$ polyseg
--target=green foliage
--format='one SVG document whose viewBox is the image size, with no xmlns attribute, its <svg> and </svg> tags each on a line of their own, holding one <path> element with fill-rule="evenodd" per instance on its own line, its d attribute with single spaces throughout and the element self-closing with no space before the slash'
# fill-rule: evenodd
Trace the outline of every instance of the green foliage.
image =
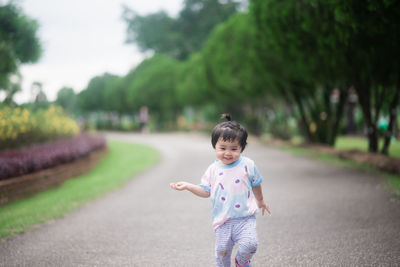
<svg viewBox="0 0 400 267">
<path fill-rule="evenodd" d="M 223 110 L 228 111 L 237 119 L 243 121 L 250 133 L 260 136 L 264 128 L 265 119 L 264 108 L 269 103 L 265 100 L 275 94 L 271 85 L 269 74 L 263 71 L 261 62 L 256 49 L 256 30 L 252 17 L 247 13 L 241 13 L 233 16 L 227 21 L 219 25 L 211 34 L 203 50 L 203 54 L 209 80 L 209 86 L 213 89 L 211 93 L 216 102 Z"/>
<path fill-rule="evenodd" d="M 0 108 L 0 149 L 4 149 L 24 146 L 36 143 L 50 141 L 62 137 L 74 136 L 79 133 L 79 127 L 75 121 L 69 117 L 65 115 L 61 108 L 52 105 L 45 109 L 39 108 L 35 110 L 31 110 L 27 108 L 14 108 L 6 107 Z"/>
<path fill-rule="evenodd" d="M 348 67 L 345 77 L 353 84 L 358 96 L 363 113 L 364 121 L 368 130 L 369 146 L 369 152 L 378 152 L 378 120 L 382 115 L 390 117 L 391 124 L 394 125 L 395 118 L 393 110 L 398 106 L 400 97 L 400 51 L 399 47 L 400 39 L 400 2 L 391 0 L 387 1 L 371 0 L 367 4 L 354 0 L 337 0 L 333 2 L 335 6 L 337 23 L 341 25 L 343 39 L 339 40 L 335 45 L 344 47 L 347 58 L 346 65 Z M 383 153 L 387 153 L 393 133 L 390 129 L 385 134 L 386 145 L 382 151 Z"/>
<path fill-rule="evenodd" d="M 155 55 L 149 59 L 145 60 L 138 66 L 124 77 L 120 77 L 106 73 L 102 76 L 94 77 L 89 83 L 86 89 L 81 92 L 78 96 L 79 106 L 83 111 L 92 113 L 92 115 L 86 116 L 89 120 L 89 124 L 99 129 L 112 129 L 135 130 L 138 128 L 137 122 L 132 119 L 132 115 L 138 112 L 141 106 L 149 106 L 151 117 L 154 122 L 157 129 L 164 129 L 171 128 L 175 122 L 176 117 L 180 107 L 177 96 L 176 90 L 181 63 L 163 55 Z M 95 116 L 97 111 L 99 116 Z"/>
<path fill-rule="evenodd" d="M 275 73 L 279 70 L 277 77 L 286 81 L 283 85 L 277 82 L 277 86 L 286 90 L 285 95 L 297 105 L 309 140 L 332 144 L 338 131 L 348 88 L 353 85 L 358 94 L 360 103 L 369 132 L 371 142 L 376 142 L 377 135 L 376 122 L 384 102 L 392 100 L 386 113 L 398 104 L 398 98 L 395 94 L 399 89 L 399 51 L 398 47 L 400 32 L 398 27 L 400 15 L 400 3 L 396 1 L 369 1 L 368 5 L 357 0 L 307 1 L 269 1 L 252 0 L 251 10 L 257 24 L 259 44 L 261 55 L 272 53 L 278 58 L 273 61 L 264 60 L 267 72 Z M 340 97 L 337 105 L 332 105 L 329 100 L 333 88 L 340 88 Z M 276 67 L 270 63 L 278 63 Z M 373 112 L 376 116 L 372 117 Z"/>
<path fill-rule="evenodd" d="M 2 86 L 0 84 L 0 90 L 3 90 L 5 93 L 5 97 L 3 101 L 3 104 L 10 106 L 16 106 L 16 104 L 13 99 L 15 94 L 21 91 L 21 84 L 22 78 L 20 74 L 19 74 L 14 75 L 12 74 L 7 77 Z"/>
<path fill-rule="evenodd" d="M 118 114 L 114 112 L 103 112 L 100 111 L 96 112 L 91 112 L 85 115 L 86 120 L 84 125 L 85 129 L 90 130 L 108 130 L 129 131 L 139 131 L 140 129 L 139 121 L 135 117 L 134 115 L 122 114 Z"/>
<path fill-rule="evenodd" d="M 152 57 L 145 60 L 130 73 L 128 74 L 123 83 L 127 85 L 127 103 L 130 108 L 134 110 L 138 110 L 143 106 L 148 106 L 150 115 L 156 123 L 156 127 L 159 129 L 166 129 L 171 128 L 176 121 L 177 114 L 181 109 L 180 103 L 178 102 L 177 91 L 178 77 L 181 70 L 181 63 L 173 59 L 163 55 L 155 55 Z"/>
<path fill-rule="evenodd" d="M 124 17 L 128 25 L 127 42 L 136 42 L 143 51 L 149 50 L 162 53 L 145 60 L 125 77 L 111 84 L 98 100 L 94 94 L 90 99 L 96 103 L 108 99 L 101 105 L 104 111 L 123 113 L 137 112 L 141 106 L 149 106 L 151 121 L 155 123 L 157 128 L 169 128 L 184 107 L 193 107 L 198 117 L 210 117 L 215 122 L 218 113 L 230 112 L 236 120 L 242 121 L 254 133 L 258 134 L 267 129 L 277 135 L 288 139 L 293 132 L 293 125 L 299 126 L 299 130 L 308 141 L 333 145 L 342 125 L 342 117 L 348 100 L 349 88 L 354 87 L 357 93 L 363 116 L 357 123 L 366 123 L 371 142 L 378 137 L 376 121 L 383 115 L 393 122 L 395 117 L 389 116 L 398 105 L 400 88 L 400 27 L 400 2 L 392 0 L 385 1 L 371 0 L 366 4 L 356 0 L 312 0 L 298 1 L 252 0 L 249 13 L 236 14 L 237 3 L 231 1 L 203 0 L 187 0 L 176 20 L 161 12 L 142 17 L 125 7 Z M 386 141 L 390 140 L 392 123 L 388 124 L 388 129 L 384 134 Z M 267 114 L 271 110 L 280 115 L 272 119 Z M 170 58 L 187 59 L 178 63 Z"/>
<path fill-rule="evenodd" d="M 62 217 L 65 214 L 81 206 L 89 201 L 99 197 L 112 190 L 119 188 L 136 174 L 144 171 L 156 163 L 159 157 L 158 152 L 149 147 L 141 145 L 123 143 L 113 141 L 108 144 L 109 148 L 109 153 L 95 168 L 88 173 L 67 181 L 58 187 L 44 192 L 39 193 L 32 197 L 20 200 L 0 207 L 0 238 L 10 235 L 21 233 L 29 230 L 30 226 L 50 220 Z"/>
<path fill-rule="evenodd" d="M 122 85 L 121 84 L 123 79 L 122 77 L 112 76 L 107 83 L 103 92 L 104 106 L 104 110 L 110 111 L 114 111 L 120 114 L 129 113 L 130 113 L 129 107 L 127 106 L 126 95 L 126 88 Z"/>
<path fill-rule="evenodd" d="M 123 16 L 128 26 L 127 29 L 127 34 L 126 43 L 136 43 L 139 48 L 143 51 L 149 50 L 166 53 L 171 56 L 178 56 L 179 51 L 176 45 L 178 36 L 173 34 L 174 28 L 174 19 L 170 18 L 166 13 L 162 11 L 145 16 L 140 16 L 133 11 L 126 7 L 125 7 Z"/>
<path fill-rule="evenodd" d="M 66 111 L 70 113 L 76 108 L 77 97 L 73 89 L 69 87 L 63 87 L 57 94 L 56 104 L 60 105 Z"/>
<path fill-rule="evenodd" d="M 298 130 L 298 123 L 295 118 L 290 116 L 289 112 L 288 112 L 283 109 L 275 109 L 275 111 L 271 110 L 268 117 L 267 130 L 274 138 L 285 140 L 291 140 L 295 135 L 299 135 L 300 133 Z"/>
<path fill-rule="evenodd" d="M 339 129 L 340 121 L 347 96 L 347 84 L 342 83 L 342 69 L 337 66 L 343 63 L 344 56 L 339 49 L 331 46 L 331 41 L 337 37 L 337 29 L 328 10 L 332 8 L 328 2 L 323 5 L 316 1 L 256 1 L 252 2 L 251 10 L 257 25 L 257 46 L 263 59 L 264 71 L 271 74 L 271 81 L 286 101 L 297 106 L 296 114 L 300 114 L 304 133 L 307 139 L 312 142 L 319 142 L 332 145 Z M 335 85 L 341 89 L 337 104 L 331 101 L 330 96 Z"/>
<path fill-rule="evenodd" d="M 0 90 L 9 90 L 14 91 L 16 88 L 10 80 L 10 76 L 17 73 L 20 64 L 37 62 L 41 54 L 41 47 L 40 42 L 37 36 L 38 25 L 36 21 L 26 16 L 20 8 L 15 3 L 11 2 L 7 4 L 0 4 Z"/>
<path fill-rule="evenodd" d="M 248 14 L 242 13 L 232 17 L 226 22 L 219 25 L 211 34 L 202 52 L 203 58 L 210 85 L 213 89 L 211 93 L 219 103 L 224 104 L 240 101 L 242 105 L 254 98 L 261 97 L 267 93 L 267 84 L 263 74 L 259 66 L 260 62 L 254 49 L 255 31 L 251 18 Z"/>
<path fill-rule="evenodd" d="M 178 98 L 180 103 L 184 106 L 191 106 L 200 107 L 204 105 L 213 101 L 211 91 L 209 88 L 205 64 L 203 55 L 199 52 L 191 55 L 189 59 L 182 63 L 182 67 L 179 76 L 179 82 L 177 85 Z"/>
<path fill-rule="evenodd" d="M 92 111 L 103 110 L 103 111 L 114 108 L 114 109 L 118 109 L 118 99 L 117 101 L 117 105 L 115 105 L 115 100 L 113 97 L 117 97 L 115 98 L 120 99 L 124 96 L 117 92 L 115 94 L 109 93 L 116 88 L 115 84 L 119 81 L 119 76 L 114 75 L 106 73 L 101 76 L 98 76 L 91 79 L 86 89 L 79 93 L 78 96 L 79 106 L 85 111 Z"/>
<path fill-rule="evenodd" d="M 224 21 L 231 15 L 236 13 L 239 4 L 231 0 L 224 1 L 212 0 L 185 0 L 183 9 L 180 12 L 178 18 L 170 18 L 166 13 L 161 11 L 156 13 L 145 16 L 141 16 L 127 7 L 124 7 L 123 17 L 127 24 L 127 43 L 136 43 L 143 52 L 149 50 L 157 53 L 162 53 L 177 59 L 186 59 L 193 53 L 199 51 L 213 28 L 218 24 Z"/>
</svg>

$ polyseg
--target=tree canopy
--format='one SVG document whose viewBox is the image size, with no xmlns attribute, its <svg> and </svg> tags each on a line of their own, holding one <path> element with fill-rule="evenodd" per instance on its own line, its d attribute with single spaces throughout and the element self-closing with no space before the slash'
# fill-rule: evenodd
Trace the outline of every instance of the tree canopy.
<svg viewBox="0 0 400 267">
<path fill-rule="evenodd" d="M 334 137 L 328 134 L 337 132 L 338 121 L 341 117 L 342 111 L 348 88 L 353 85 L 357 92 L 367 126 L 370 143 L 370 151 L 377 151 L 377 135 L 376 124 L 383 101 L 387 101 L 389 96 L 394 96 L 396 91 L 396 79 L 399 75 L 398 45 L 399 41 L 399 14 L 400 10 L 398 1 L 368 1 L 368 4 L 355 0 L 311 1 L 294 1 L 252 0 L 251 9 L 257 22 L 259 46 L 262 54 L 275 53 L 283 66 L 281 69 L 289 84 L 288 93 L 296 102 L 310 140 L 320 141 L 322 137 L 328 139 L 323 143 L 334 144 Z M 334 115 L 332 108 L 330 97 L 334 88 L 340 89 L 340 97 L 339 102 Z M 376 117 L 371 118 L 371 110 L 375 110 Z M 269 62 L 267 62 L 267 71 L 272 71 Z M 318 129 L 330 129 L 319 133 Z M 375 101 L 375 106 L 371 106 L 371 101 Z M 311 128 L 318 136 L 313 135 Z"/>
<path fill-rule="evenodd" d="M 56 103 L 62 107 L 68 112 L 70 113 L 75 110 L 77 103 L 77 98 L 75 93 L 73 89 L 69 87 L 63 87 L 58 91 L 57 96 Z"/>
<path fill-rule="evenodd" d="M 78 101 L 79 105 L 83 110 L 88 111 L 104 111 L 109 109 L 111 104 L 110 101 L 108 91 L 114 89 L 115 85 L 119 78 L 119 76 L 107 73 L 102 74 L 104 75 L 94 77 L 90 80 L 88 85 L 86 89 L 82 91 L 78 94 Z M 120 96 L 120 94 L 116 93 L 115 96 Z"/>
<path fill-rule="evenodd" d="M 233 14 L 237 12 L 239 6 L 238 2 L 231 0 L 222 1 L 214 0 L 185 0 L 183 4 L 184 6 L 177 18 L 172 18 L 162 11 L 144 16 L 139 15 L 128 7 L 124 7 L 123 17 L 127 24 L 127 37 L 126 41 L 129 43 L 136 43 L 142 51 L 152 51 L 156 53 L 162 53 L 174 58 L 182 60 L 188 58 L 190 54 L 199 51 L 202 47 L 209 34 L 216 25 L 226 20 Z"/>
<path fill-rule="evenodd" d="M 0 90 L 5 90 L 7 95 L 14 94 L 16 86 L 14 82 L 10 79 L 11 75 L 15 75 L 18 71 L 20 65 L 24 63 L 32 63 L 37 61 L 41 55 L 42 51 L 39 38 L 37 36 L 38 24 L 36 20 L 32 19 L 25 15 L 22 9 L 12 2 L 4 5 L 0 5 Z"/>
<path fill-rule="evenodd" d="M 148 106 L 151 116 L 160 123 L 174 120 L 187 107 L 206 110 L 210 113 L 229 112 L 249 126 L 258 124 L 259 119 L 270 122 L 277 117 L 280 125 L 271 128 L 287 129 L 289 112 L 292 113 L 291 128 L 298 126 L 307 141 L 334 145 L 336 137 L 340 132 L 344 112 L 349 100 L 348 95 L 356 91 L 363 115 L 363 119 L 369 139 L 370 151 L 377 152 L 378 134 L 377 122 L 382 115 L 391 117 L 388 129 L 384 135 L 387 144 L 393 134 L 396 111 L 400 96 L 400 2 L 393 0 L 370 0 L 365 3 L 355 0 L 309 0 L 299 1 L 251 0 L 249 11 L 237 14 L 238 2 L 211 0 L 186 0 L 177 18 L 172 18 L 162 11 L 142 17 L 125 6 L 124 17 L 128 25 L 127 42 L 134 42 L 144 51 L 155 52 L 154 56 L 146 59 L 124 77 L 115 80 L 103 93 L 97 92 L 106 100 L 102 109 L 121 112 L 138 111 L 141 106 Z M 260 133 L 260 128 L 252 133 Z M 98 96 L 94 95 L 92 101 Z"/>
<path fill-rule="evenodd" d="M 178 100 L 177 93 L 177 86 L 179 71 L 180 73 L 181 63 L 164 55 L 157 54 L 152 57 L 145 60 L 140 64 L 125 77 L 126 81 L 122 82 L 127 85 L 126 92 L 127 103 L 132 110 L 138 110 L 143 106 L 147 106 L 150 113 L 156 121 L 159 127 L 164 128 L 164 127 L 168 128 L 167 124 L 174 121 L 181 106 Z"/>
</svg>

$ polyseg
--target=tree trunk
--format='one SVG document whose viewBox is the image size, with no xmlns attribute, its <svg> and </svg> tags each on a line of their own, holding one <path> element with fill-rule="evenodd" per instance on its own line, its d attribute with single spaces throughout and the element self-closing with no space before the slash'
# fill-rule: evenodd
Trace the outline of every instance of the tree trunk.
<svg viewBox="0 0 400 267">
<path fill-rule="evenodd" d="M 384 145 L 381 152 L 383 154 L 388 155 L 391 140 L 394 134 L 394 126 L 396 125 L 395 121 L 397 120 L 397 107 L 399 103 L 400 93 L 400 81 L 399 82 L 396 91 L 389 108 L 390 108 L 390 114 L 389 125 L 387 130 L 385 133 L 384 141 Z M 400 80 L 400 76 L 399 75 L 399 80 Z"/>
<path fill-rule="evenodd" d="M 371 125 L 368 130 L 369 131 L 368 136 L 369 142 L 369 146 L 368 151 L 370 152 L 377 153 L 378 151 L 378 136 L 377 129 L 376 125 Z"/>
<path fill-rule="evenodd" d="M 332 147 L 335 143 L 335 141 L 339 131 L 340 123 L 342 119 L 344 111 L 344 108 L 348 98 L 349 94 L 349 89 L 347 88 L 340 88 L 340 93 L 338 107 L 337 107 L 335 116 L 332 129 L 332 133 L 330 143 L 330 144 Z"/>
<path fill-rule="evenodd" d="M 293 92 L 293 95 L 295 102 L 297 105 L 299 109 L 302 121 L 304 125 L 304 128 L 303 126 L 306 136 L 306 137 L 311 143 L 313 140 L 313 136 L 311 132 L 310 131 L 310 126 L 307 119 L 303 105 L 301 97 L 298 94 L 296 90 L 297 89 L 294 89 L 290 91 Z"/>
<path fill-rule="evenodd" d="M 356 124 L 354 116 L 354 113 L 356 105 L 356 99 L 357 97 L 354 91 L 354 88 L 350 88 L 348 94 L 348 99 L 346 113 L 346 134 L 356 134 L 357 131 Z"/>
<path fill-rule="evenodd" d="M 333 145 L 331 141 L 333 132 L 332 133 L 334 117 L 332 113 L 331 103 L 330 98 L 331 93 L 329 89 L 324 88 L 322 94 L 322 99 L 315 98 L 315 114 L 316 116 L 315 121 L 319 121 L 317 130 L 318 138 L 318 142 L 323 144 L 332 146 Z"/>
<path fill-rule="evenodd" d="M 373 120 L 371 112 L 371 95 L 370 93 L 371 87 L 369 83 L 362 83 L 360 82 L 355 84 L 355 89 L 357 93 L 360 105 L 362 109 L 364 121 L 366 125 L 366 129 L 368 138 L 368 152 L 378 153 L 378 136 L 377 127 Z"/>
</svg>

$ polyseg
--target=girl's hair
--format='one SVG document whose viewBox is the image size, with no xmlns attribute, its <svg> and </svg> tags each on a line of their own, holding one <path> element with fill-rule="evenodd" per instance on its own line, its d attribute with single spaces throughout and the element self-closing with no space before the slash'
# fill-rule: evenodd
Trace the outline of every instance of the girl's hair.
<svg viewBox="0 0 400 267">
<path fill-rule="evenodd" d="M 220 118 L 225 119 L 228 121 L 217 124 L 212 131 L 211 140 L 213 148 L 215 149 L 216 143 L 218 142 L 219 138 L 221 138 L 225 141 L 231 141 L 238 140 L 239 143 L 241 147 L 242 152 L 245 148 L 247 144 L 247 139 L 248 135 L 246 130 L 240 124 L 235 121 L 232 121 L 231 115 L 229 114 L 222 114 Z"/>
</svg>

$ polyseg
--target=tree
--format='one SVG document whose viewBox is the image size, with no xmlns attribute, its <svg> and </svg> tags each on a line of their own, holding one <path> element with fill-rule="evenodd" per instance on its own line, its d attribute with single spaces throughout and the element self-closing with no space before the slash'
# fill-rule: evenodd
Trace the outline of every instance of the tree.
<svg viewBox="0 0 400 267">
<path fill-rule="evenodd" d="M 182 106 L 192 106 L 198 108 L 208 103 L 215 102 L 212 94 L 212 90 L 210 90 L 209 85 L 207 78 L 206 67 L 203 56 L 201 52 L 198 52 L 191 55 L 188 60 L 182 62 L 182 66 L 181 70 L 179 74 L 179 82 L 177 86 L 178 98 Z"/>
<path fill-rule="evenodd" d="M 273 94 L 269 75 L 262 72 L 261 63 L 255 49 L 255 28 L 251 16 L 246 13 L 241 13 L 233 16 L 227 21 L 219 25 L 214 30 L 207 41 L 202 51 L 203 60 L 205 65 L 209 89 L 213 99 L 220 106 L 232 113 L 238 118 L 246 120 L 247 126 L 254 133 L 261 134 L 261 126 L 259 114 L 263 114 L 262 110 L 266 105 L 266 95 L 272 96 Z"/>
<path fill-rule="evenodd" d="M 213 95 L 220 101 L 225 102 L 244 102 L 264 96 L 268 87 L 268 80 L 265 73 L 260 73 L 260 61 L 255 50 L 255 30 L 250 16 L 244 12 L 233 16 L 226 22 L 219 25 L 213 32 L 208 39 L 202 52 L 203 60 L 206 66 L 209 80 Z"/>
<path fill-rule="evenodd" d="M 237 12 L 240 3 L 230 0 L 223 1 L 213 0 L 185 0 L 183 8 L 176 19 L 169 17 L 166 13 L 162 11 L 142 17 L 128 7 L 124 7 L 123 17 L 127 24 L 127 43 L 136 43 L 142 51 L 152 51 L 156 53 L 163 53 L 173 58 L 182 60 L 188 58 L 190 54 L 200 50 L 212 29 L 218 24 L 226 20 L 228 17 Z"/>
<path fill-rule="evenodd" d="M 104 108 L 108 111 L 114 111 L 121 115 L 125 113 L 132 113 L 132 109 L 131 111 L 127 106 L 126 91 L 127 86 L 126 85 L 122 83 L 123 79 L 123 77 L 118 77 L 109 82 L 104 90 L 104 101 L 105 99 Z"/>
<path fill-rule="evenodd" d="M 19 90 L 15 83 L 10 80 L 11 75 L 18 75 L 17 72 L 20 65 L 24 63 L 32 63 L 38 60 L 42 52 L 40 42 L 37 36 L 38 25 L 36 21 L 26 16 L 21 9 L 12 2 L 4 5 L 0 5 L 0 90 L 12 91 L 14 93 L 8 95 L 12 97 L 15 93 L 15 89 Z M 6 101 L 12 101 L 8 97 Z"/>
<path fill-rule="evenodd" d="M 115 75 L 107 73 L 104 73 L 103 75 L 92 78 L 89 83 L 86 89 L 85 89 L 78 94 L 78 101 L 79 105 L 83 110 L 88 111 L 106 111 L 108 104 L 107 105 L 108 99 L 106 93 L 108 87 L 114 85 L 115 82 L 119 77 Z"/>
<path fill-rule="evenodd" d="M 265 71 L 271 73 L 275 80 L 275 85 L 279 90 L 284 98 L 297 106 L 297 113 L 300 114 L 302 128 L 305 136 L 309 141 L 333 145 L 338 131 L 350 85 L 346 83 L 343 77 L 343 70 L 344 56 L 341 52 L 341 47 L 337 48 L 332 43 L 335 39 L 339 38 L 338 34 L 339 30 L 333 18 L 330 2 L 323 4 L 319 1 L 264 1 L 254 0 L 251 4 L 251 10 L 257 25 L 257 36 L 259 53 L 263 59 Z M 331 96 L 335 87 L 340 92 L 338 102 L 331 102 Z"/>
<path fill-rule="evenodd" d="M 356 90 L 366 126 L 370 152 L 378 152 L 378 140 L 379 136 L 377 124 L 382 113 L 389 116 L 390 120 L 388 129 L 385 134 L 385 144 L 381 152 L 387 154 L 393 133 L 396 117 L 396 110 L 400 100 L 400 2 L 393 0 L 382 1 L 372 0 L 365 4 L 355 0 L 336 0 L 336 11 L 338 24 L 343 25 L 343 41 L 336 44 L 345 47 L 345 53 L 349 69 L 347 77 L 351 82 Z"/>
<path fill-rule="evenodd" d="M 150 50 L 159 53 L 164 53 L 170 56 L 178 57 L 179 52 L 176 43 L 178 43 L 178 38 L 177 34 L 173 34 L 175 21 L 171 18 L 163 10 L 156 13 L 145 16 L 141 16 L 129 8 L 125 7 L 123 15 L 124 19 L 128 25 L 126 43 L 136 43 L 140 50 L 143 52 Z"/>
<path fill-rule="evenodd" d="M 143 106 L 148 106 L 150 116 L 154 118 L 157 125 L 160 129 L 166 129 L 170 128 L 170 125 L 175 123 L 177 115 L 181 108 L 179 101 L 178 103 L 177 90 L 178 77 L 181 67 L 180 62 L 166 56 L 157 54 L 152 57 L 145 60 L 135 68 L 132 72 L 128 74 L 124 83 L 128 85 L 127 90 L 127 104 L 131 110 L 138 110 Z"/>
<path fill-rule="evenodd" d="M 37 82 L 33 82 L 31 86 L 31 93 L 32 101 L 35 103 L 43 103 L 41 104 L 48 102 L 47 99 L 47 97 L 43 89 L 43 85 L 41 82 L 35 81 Z"/>
<path fill-rule="evenodd" d="M 64 87 L 58 91 L 57 96 L 56 103 L 62 107 L 68 112 L 70 113 L 74 111 L 76 107 L 77 101 L 77 97 L 73 89 L 69 87 Z"/>
<path fill-rule="evenodd" d="M 3 88 L 2 89 L 5 93 L 5 97 L 3 101 L 4 104 L 9 105 L 16 105 L 16 104 L 13 99 L 15 94 L 21 90 L 21 85 L 22 79 L 21 75 L 17 73 L 16 75 L 11 75 L 7 82 L 5 83 Z"/>
<path fill-rule="evenodd" d="M 384 1 L 374 0 L 363 2 L 357 0 L 305 1 L 267 1 L 253 0 L 252 5 L 252 11 L 257 21 L 260 39 L 265 41 L 264 51 L 272 47 L 287 68 L 294 66 L 295 72 L 289 72 L 289 81 L 295 81 L 299 78 L 304 81 L 304 77 L 323 89 L 311 94 L 312 98 L 322 93 L 325 104 L 329 98 L 326 89 L 337 87 L 344 91 L 351 86 L 356 90 L 366 126 L 370 152 L 378 152 L 378 134 L 377 123 L 382 111 L 387 106 L 386 114 L 393 114 L 399 102 L 400 65 L 399 60 L 400 26 L 400 2 L 393 0 Z M 302 97 L 292 88 L 288 93 L 294 93 L 295 98 L 303 118 L 303 123 L 307 123 L 305 104 L 310 100 Z M 392 136 L 392 130 L 389 126 L 386 141 Z M 329 124 L 323 123 L 321 129 L 329 129 Z M 312 111 L 311 116 L 314 121 L 318 113 Z M 325 113 L 324 118 L 329 118 L 329 112 Z M 330 111 L 329 107 L 325 105 L 325 110 Z M 337 111 L 341 110 L 340 101 Z M 327 136 L 326 130 L 321 136 Z M 341 112 L 336 112 L 338 119 Z M 339 95 L 347 95 L 345 91 Z M 390 101 L 390 105 L 384 104 Z M 391 121 L 395 120 L 392 115 Z"/>
</svg>

